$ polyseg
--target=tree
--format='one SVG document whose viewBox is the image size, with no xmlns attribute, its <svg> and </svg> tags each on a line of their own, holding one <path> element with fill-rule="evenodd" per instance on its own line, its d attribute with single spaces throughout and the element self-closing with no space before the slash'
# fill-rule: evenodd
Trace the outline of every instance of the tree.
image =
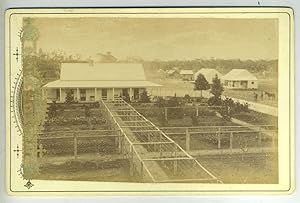
<svg viewBox="0 0 300 203">
<path fill-rule="evenodd" d="M 213 101 L 214 105 L 216 105 L 221 102 L 221 97 L 222 93 L 224 90 L 223 86 L 222 85 L 220 80 L 217 75 L 216 75 L 214 79 L 213 78 L 213 83 L 211 87 L 210 93 L 213 94 L 213 98 L 210 99 Z"/>
<path fill-rule="evenodd" d="M 194 90 L 200 90 L 201 92 L 201 99 L 202 97 L 202 90 L 207 90 L 211 87 L 210 86 L 208 82 L 204 76 L 203 74 L 199 74 L 197 77 L 196 82 L 195 80 L 195 85 Z"/>
<path fill-rule="evenodd" d="M 148 94 L 146 90 L 144 91 L 140 94 L 140 102 L 143 103 L 150 103 L 150 96 L 149 98 Z"/>
</svg>

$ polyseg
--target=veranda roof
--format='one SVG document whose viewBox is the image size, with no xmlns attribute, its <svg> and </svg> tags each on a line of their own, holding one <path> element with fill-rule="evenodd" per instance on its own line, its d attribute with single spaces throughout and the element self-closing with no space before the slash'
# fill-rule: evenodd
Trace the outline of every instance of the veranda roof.
<svg viewBox="0 0 300 203">
<path fill-rule="evenodd" d="M 245 69 L 232 69 L 231 71 L 222 77 L 223 80 L 238 81 L 258 80 L 257 79 L 257 78 L 247 70 Z"/>
</svg>

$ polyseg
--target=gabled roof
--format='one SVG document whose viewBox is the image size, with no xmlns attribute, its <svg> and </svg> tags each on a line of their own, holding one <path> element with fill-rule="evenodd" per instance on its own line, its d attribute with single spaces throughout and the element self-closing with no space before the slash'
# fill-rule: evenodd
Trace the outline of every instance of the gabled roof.
<svg viewBox="0 0 300 203">
<path fill-rule="evenodd" d="M 180 73 L 182 75 L 193 75 L 193 71 L 191 70 L 181 70 Z"/>
<path fill-rule="evenodd" d="M 176 70 L 170 69 L 172 70 L 168 70 L 167 73 L 168 74 L 173 74 L 177 72 L 177 70 Z"/>
<path fill-rule="evenodd" d="M 206 79 L 209 83 L 212 83 L 213 78 L 215 78 L 216 74 L 219 78 L 223 75 L 215 69 L 205 68 L 203 68 L 201 69 L 194 74 L 194 80 L 196 80 L 199 74 L 202 74 Z"/>
<path fill-rule="evenodd" d="M 61 71 L 60 80 L 81 80 L 90 81 L 94 80 L 107 81 L 112 81 L 145 80 L 145 75 L 144 70 L 142 64 L 117 63 L 96 63 L 92 64 L 86 63 L 61 63 Z"/>
<path fill-rule="evenodd" d="M 247 70 L 245 69 L 232 69 L 232 70 L 221 78 L 224 80 L 238 81 L 245 80 L 257 80 L 257 78 Z"/>
</svg>

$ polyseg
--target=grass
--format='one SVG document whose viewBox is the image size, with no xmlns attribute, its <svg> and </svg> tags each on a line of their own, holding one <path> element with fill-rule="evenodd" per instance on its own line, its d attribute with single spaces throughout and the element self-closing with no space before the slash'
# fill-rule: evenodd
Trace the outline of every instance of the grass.
<svg viewBox="0 0 300 203">
<path fill-rule="evenodd" d="M 237 114 L 233 116 L 235 118 L 251 124 L 256 125 L 273 125 L 278 126 L 278 118 L 273 116 L 269 115 L 254 111 L 250 110 L 248 111 L 250 112 L 244 112 Z"/>
<path fill-rule="evenodd" d="M 229 156 L 224 155 L 215 157 L 198 157 L 199 162 L 213 173 L 225 183 L 276 183 L 278 175 L 277 166 L 277 160 L 274 155 L 262 155 L 242 157 L 238 155 Z M 57 180 L 99 181 L 122 182 L 131 182 L 138 181 L 140 177 L 129 177 L 128 161 L 92 161 L 84 159 L 79 161 L 66 161 L 60 164 L 50 163 L 41 167 L 38 179 Z M 99 141 L 92 139 L 79 140 L 78 146 L 79 154 L 102 152 L 97 156 L 108 156 L 115 152 L 114 141 L 109 139 L 105 142 Z M 210 149 L 217 149 L 215 134 L 213 135 L 196 137 L 197 135 L 191 136 L 191 150 Z M 233 148 L 238 148 L 246 144 L 249 148 L 257 145 L 257 136 L 251 134 L 247 135 L 234 135 Z M 62 154 L 67 152 L 72 156 L 73 146 L 73 142 L 68 143 L 68 141 L 64 142 L 60 140 L 59 143 L 48 143 L 53 146 L 48 146 L 52 150 L 57 149 L 57 151 L 52 153 L 54 157 L 58 156 L 58 151 L 63 150 Z M 192 121 L 190 116 L 184 116 L 183 119 L 170 119 L 167 125 L 176 126 L 192 126 Z M 217 123 L 219 124 L 225 121 L 213 115 L 208 116 L 200 115 L 198 125 L 203 125 L 204 121 L 209 125 Z M 171 137 L 180 145 L 185 149 L 185 136 L 176 136 Z M 229 136 L 225 135 L 222 139 L 221 149 L 229 149 Z M 62 116 L 59 114 L 66 114 L 74 116 L 80 116 L 71 111 L 66 112 L 61 112 L 56 116 Z M 265 138 L 262 142 L 262 146 L 270 146 L 271 141 Z M 59 126 L 54 123 L 50 126 L 58 130 L 64 128 L 64 126 Z M 155 120 L 159 123 L 156 117 L 145 116 L 151 120 Z M 247 116 L 257 116 L 256 111 Z M 262 115 L 262 119 L 271 119 Z M 75 111 L 79 114 L 83 114 L 84 112 Z M 71 125 L 72 129 L 78 125 Z M 98 128 L 104 127 L 99 124 Z M 227 121 L 226 125 L 231 124 Z M 47 148 L 47 144 L 43 145 Z M 92 112 L 98 114 L 98 112 Z"/>
<path fill-rule="evenodd" d="M 223 95 L 232 97 L 249 101 L 263 104 L 273 106 L 277 106 L 278 103 L 277 98 L 277 79 L 260 79 L 259 82 L 259 86 L 258 90 L 237 90 L 225 89 Z M 193 83 L 187 81 L 183 81 L 178 79 L 152 79 L 153 82 L 160 84 L 163 86 L 161 90 L 157 89 L 149 90 L 149 94 L 153 96 L 174 96 L 174 95 L 182 97 L 187 94 L 193 97 L 200 97 L 200 91 L 195 91 Z M 262 100 L 260 96 L 262 91 L 265 91 L 276 94 L 275 100 L 270 100 L 265 96 Z M 256 101 L 254 97 L 254 92 L 258 93 L 258 98 Z"/>
<path fill-rule="evenodd" d="M 234 156 L 210 157 L 198 158 L 198 160 L 202 165 L 225 183 L 230 184 L 230 183 L 239 184 L 274 184 L 278 183 L 278 165 L 277 154 L 266 154 L 268 155 L 243 157 L 241 156 Z"/>
</svg>

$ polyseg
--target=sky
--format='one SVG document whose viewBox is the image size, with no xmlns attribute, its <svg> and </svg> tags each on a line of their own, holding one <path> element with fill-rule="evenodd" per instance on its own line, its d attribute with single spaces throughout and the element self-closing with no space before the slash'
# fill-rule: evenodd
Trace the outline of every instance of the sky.
<svg viewBox="0 0 300 203">
<path fill-rule="evenodd" d="M 40 35 L 37 44 L 38 48 L 48 52 L 54 51 L 59 49 L 67 52 L 67 54 L 80 55 L 84 58 L 93 57 L 98 53 L 103 53 L 110 51 L 113 55 L 119 59 L 124 59 L 131 56 L 139 56 L 146 60 L 152 60 L 156 59 L 165 60 L 191 60 L 196 58 L 207 59 L 205 58 L 238 59 L 244 60 L 251 59 L 278 59 L 278 23 L 276 19 L 238 19 L 204 18 L 193 19 L 191 18 L 172 19 L 168 18 L 149 18 L 145 19 L 141 18 L 35 18 L 34 25 L 38 28 Z"/>
</svg>

